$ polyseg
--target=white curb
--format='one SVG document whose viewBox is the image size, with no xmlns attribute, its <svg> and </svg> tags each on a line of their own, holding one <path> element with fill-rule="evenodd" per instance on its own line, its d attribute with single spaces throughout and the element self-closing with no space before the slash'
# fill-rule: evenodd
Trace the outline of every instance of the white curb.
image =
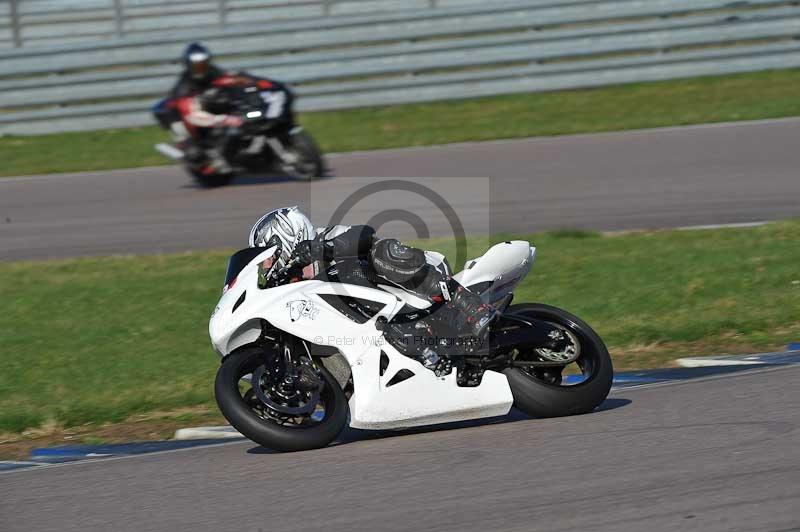
<svg viewBox="0 0 800 532">
<path fill-rule="evenodd" d="M 762 365 L 766 362 L 759 360 L 734 359 L 711 357 L 690 357 L 677 359 L 676 361 L 681 367 L 692 368 L 705 367 L 728 366 L 753 365 Z"/>
<path fill-rule="evenodd" d="M 224 439 L 243 438 L 244 436 L 232 427 L 227 426 L 219 426 L 201 427 L 180 429 L 175 432 L 174 439 L 179 440 L 212 439 Z"/>
<path fill-rule="evenodd" d="M 782 352 L 763 353 L 748 355 L 735 355 L 681 358 L 676 360 L 677 364 L 683 367 L 690 368 L 721 366 L 767 365 L 768 364 L 800 364 L 800 350 L 790 350 Z"/>
</svg>

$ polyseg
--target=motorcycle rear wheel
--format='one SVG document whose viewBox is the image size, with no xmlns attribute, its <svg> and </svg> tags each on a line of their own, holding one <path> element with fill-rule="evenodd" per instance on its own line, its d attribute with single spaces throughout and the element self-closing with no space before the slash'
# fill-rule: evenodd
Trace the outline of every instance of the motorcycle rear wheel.
<svg viewBox="0 0 800 532">
<path fill-rule="evenodd" d="M 514 400 L 514 406 L 535 417 L 557 417 L 582 414 L 591 412 L 605 400 L 610 390 L 613 379 L 613 366 L 607 349 L 599 335 L 587 324 L 576 316 L 558 308 L 542 304 L 517 304 L 508 308 L 505 313 L 517 315 L 523 318 L 545 321 L 567 331 L 580 342 L 580 355 L 574 364 L 581 371 L 581 377 L 576 377 L 580 382 L 571 385 L 564 383 L 561 374 L 565 367 L 559 366 L 542 369 L 509 368 L 505 370 Z M 534 354 L 522 353 L 516 359 L 523 360 Z"/>
<path fill-rule="evenodd" d="M 243 435 L 262 446 L 279 451 L 301 451 L 324 447 L 334 440 L 346 426 L 349 412 L 348 401 L 337 381 L 320 363 L 316 367 L 324 383 L 320 395 L 320 403 L 323 408 L 322 418 L 317 420 L 310 419 L 302 424 L 280 424 L 278 420 L 260 414 L 258 400 L 250 392 L 241 393 L 240 384 L 243 377 L 251 373 L 263 363 L 265 353 L 262 348 L 253 346 L 243 348 L 225 357 L 217 373 L 215 384 L 215 395 L 218 406 L 226 419 Z"/>
</svg>

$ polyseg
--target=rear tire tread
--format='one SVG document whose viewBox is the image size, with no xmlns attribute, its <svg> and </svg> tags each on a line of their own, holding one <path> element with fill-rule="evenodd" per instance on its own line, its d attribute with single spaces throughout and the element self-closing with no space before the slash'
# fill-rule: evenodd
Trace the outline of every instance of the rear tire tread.
<svg viewBox="0 0 800 532">
<path fill-rule="evenodd" d="M 582 342 L 582 349 L 591 348 L 595 353 L 595 363 L 599 365 L 597 371 L 585 382 L 572 386 L 557 386 L 547 384 L 531 376 L 519 368 L 510 368 L 504 371 L 510 386 L 516 407 L 534 417 L 557 417 L 584 414 L 592 411 L 606 399 L 613 381 L 613 368 L 610 356 L 603 341 L 591 327 L 579 318 L 561 309 L 543 304 L 521 304 L 512 306 L 505 312 L 522 314 L 527 317 L 553 322 L 569 328 Z"/>
</svg>

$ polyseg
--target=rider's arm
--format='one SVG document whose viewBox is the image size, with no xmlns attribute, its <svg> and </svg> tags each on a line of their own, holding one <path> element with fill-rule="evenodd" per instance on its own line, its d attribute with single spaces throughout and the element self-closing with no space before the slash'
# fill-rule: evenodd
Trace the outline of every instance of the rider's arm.
<svg viewBox="0 0 800 532">
<path fill-rule="evenodd" d="M 338 231 L 336 226 L 325 232 L 322 237 L 325 244 L 325 260 L 329 261 L 334 259 L 359 258 L 368 258 L 375 237 L 375 231 L 372 227 L 365 225 L 357 225 L 350 227 L 343 231 Z"/>
<path fill-rule="evenodd" d="M 352 227 L 342 226 L 335 226 L 327 228 L 316 239 L 302 241 L 297 244 L 293 253 L 299 264 L 307 264 L 319 260 L 326 262 L 331 262 L 335 260 L 351 259 L 355 258 L 366 259 L 369 255 L 374 240 L 375 230 L 369 226 L 361 225 Z"/>
<path fill-rule="evenodd" d="M 193 126 L 203 128 L 209 128 L 227 126 L 237 127 L 242 125 L 242 119 L 236 115 L 219 114 L 214 114 L 204 111 L 200 97 L 186 98 L 187 102 L 184 105 L 183 112 L 184 120 Z"/>
</svg>

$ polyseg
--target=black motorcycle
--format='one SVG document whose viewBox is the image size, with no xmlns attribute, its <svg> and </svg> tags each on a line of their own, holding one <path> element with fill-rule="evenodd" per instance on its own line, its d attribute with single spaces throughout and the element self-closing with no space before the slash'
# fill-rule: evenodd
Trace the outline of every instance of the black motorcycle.
<svg viewBox="0 0 800 532">
<path fill-rule="evenodd" d="M 277 171 L 301 180 L 311 180 L 321 177 L 325 170 L 323 156 L 314 139 L 295 122 L 293 110 L 294 96 L 288 87 L 278 82 L 248 76 L 225 76 L 214 81 L 211 88 L 198 97 L 170 98 L 160 101 L 153 109 L 154 114 L 163 127 L 174 130 L 176 125 L 186 130 L 185 138 L 170 144 L 162 143 L 155 146 L 156 150 L 173 160 L 181 161 L 199 184 L 205 187 L 215 187 L 229 184 L 237 173 Z M 226 127 L 203 128 L 191 126 L 184 118 L 198 102 L 204 111 L 216 115 L 222 114 L 242 117 L 241 125 Z"/>
</svg>

